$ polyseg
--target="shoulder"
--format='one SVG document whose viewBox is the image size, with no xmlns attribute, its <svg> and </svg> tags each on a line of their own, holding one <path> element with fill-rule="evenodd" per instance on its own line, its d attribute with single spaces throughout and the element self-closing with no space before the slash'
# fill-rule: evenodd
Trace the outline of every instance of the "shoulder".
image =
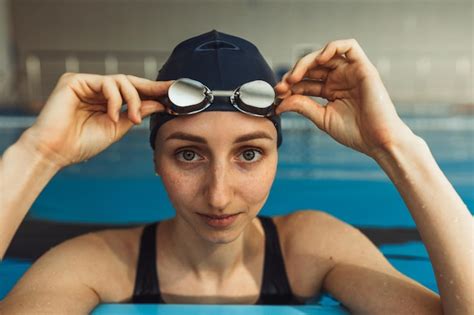
<svg viewBox="0 0 474 315">
<path fill-rule="evenodd" d="M 283 246 L 293 254 L 316 256 L 326 259 L 333 264 L 340 262 L 356 262 L 362 264 L 379 264 L 387 268 L 387 264 L 383 255 L 373 243 L 357 228 L 339 219 L 324 211 L 308 209 L 309 210 L 299 210 L 285 216 L 275 218 L 275 222 L 281 230 Z"/>
<path fill-rule="evenodd" d="M 84 285 L 92 289 L 101 301 L 117 301 L 122 300 L 130 296 L 130 283 L 134 282 L 135 272 L 134 268 L 138 253 L 138 241 L 142 227 L 121 229 L 108 229 L 84 234 L 65 241 L 49 250 L 38 259 L 27 272 L 14 290 L 22 291 L 34 286 L 42 286 L 61 287 L 68 282 L 72 291 L 78 285 Z"/>
<path fill-rule="evenodd" d="M 324 278 L 336 264 L 347 252 L 347 248 L 354 245 L 354 241 L 361 237 L 362 233 L 354 227 L 323 211 L 310 209 L 295 211 L 285 216 L 276 216 L 272 218 L 278 230 L 282 252 L 288 277 L 293 293 L 298 296 L 302 297 L 303 300 L 311 298 L 319 294 L 323 286 Z M 301 270 L 305 271 L 303 274 Z"/>
<path fill-rule="evenodd" d="M 133 256 L 133 253 L 137 251 L 138 239 L 141 231 L 144 227 L 136 227 L 132 228 L 108 229 L 87 233 L 67 240 L 49 250 L 41 259 L 50 259 L 69 260 L 73 259 L 84 263 L 85 264 L 92 262 L 96 264 L 104 261 L 112 256 L 114 256 L 122 260 L 126 257 Z"/>
<path fill-rule="evenodd" d="M 300 250 L 313 249 L 319 245 L 325 244 L 325 248 L 329 245 L 338 245 L 338 243 L 347 241 L 356 238 L 360 238 L 362 234 L 358 229 L 324 211 L 311 209 L 296 210 L 288 215 L 275 217 L 274 221 L 281 236 L 281 242 L 286 246 L 290 246 L 294 249 Z"/>
<path fill-rule="evenodd" d="M 68 261 L 76 259 L 81 263 L 77 266 L 78 271 L 86 274 L 88 283 L 90 283 L 100 295 L 102 301 L 108 301 L 112 302 L 122 300 L 129 297 L 132 292 L 136 269 L 139 247 L 139 240 L 144 226 L 139 227 L 102 230 L 86 234 L 80 236 L 69 240 L 61 244 L 56 248 L 57 256 L 70 255 Z"/>
</svg>

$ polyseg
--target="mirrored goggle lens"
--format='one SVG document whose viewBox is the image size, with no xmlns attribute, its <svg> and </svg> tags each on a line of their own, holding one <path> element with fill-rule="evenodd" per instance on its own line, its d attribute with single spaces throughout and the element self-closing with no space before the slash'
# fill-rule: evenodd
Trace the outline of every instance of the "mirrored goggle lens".
<svg viewBox="0 0 474 315">
<path fill-rule="evenodd" d="M 168 96 L 173 105 L 179 107 L 185 107 L 194 106 L 200 104 L 204 102 L 206 98 L 206 87 L 201 83 L 197 81 L 188 78 L 184 78 L 176 81 L 171 85 L 168 91 Z"/>
<path fill-rule="evenodd" d="M 254 107 L 262 109 L 272 106 L 275 100 L 275 93 L 273 87 L 267 82 L 260 80 L 256 80 L 242 85 L 239 89 L 239 98 L 240 102 L 250 107 Z"/>
</svg>

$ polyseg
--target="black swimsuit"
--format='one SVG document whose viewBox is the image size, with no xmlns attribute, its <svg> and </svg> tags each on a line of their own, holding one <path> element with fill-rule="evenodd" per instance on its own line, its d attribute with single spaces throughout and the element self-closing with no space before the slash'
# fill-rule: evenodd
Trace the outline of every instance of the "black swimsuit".
<svg viewBox="0 0 474 315">
<path fill-rule="evenodd" d="M 302 305 L 303 303 L 298 301 L 291 291 L 288 280 L 282 255 L 276 226 L 270 217 L 262 216 L 257 216 L 260 220 L 264 229 L 265 237 L 265 248 L 264 259 L 263 280 L 261 288 L 260 296 L 255 304 L 279 305 Z M 155 259 L 156 255 L 156 229 L 159 223 L 158 222 L 145 226 L 141 239 L 134 292 L 132 299 L 132 303 L 165 303 L 161 297 Z"/>
</svg>

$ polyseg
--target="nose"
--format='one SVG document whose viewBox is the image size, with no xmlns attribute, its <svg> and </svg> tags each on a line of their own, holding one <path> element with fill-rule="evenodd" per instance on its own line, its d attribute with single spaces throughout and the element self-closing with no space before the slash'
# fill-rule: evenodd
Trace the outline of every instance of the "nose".
<svg viewBox="0 0 474 315">
<path fill-rule="evenodd" d="M 216 162 L 211 165 L 208 175 L 206 188 L 205 195 L 207 199 L 209 207 L 217 211 L 221 211 L 226 209 L 230 204 L 232 200 L 233 196 L 233 187 L 232 187 L 230 170 L 225 162 Z"/>
</svg>

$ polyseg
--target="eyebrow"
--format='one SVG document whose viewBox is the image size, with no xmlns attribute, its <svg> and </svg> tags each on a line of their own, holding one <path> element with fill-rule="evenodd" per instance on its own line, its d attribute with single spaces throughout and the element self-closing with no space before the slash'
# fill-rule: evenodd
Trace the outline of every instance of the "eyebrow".
<svg viewBox="0 0 474 315">
<path fill-rule="evenodd" d="M 168 136 L 165 141 L 171 140 L 173 139 L 184 140 L 201 143 L 206 144 L 207 144 L 207 140 L 205 138 L 198 136 L 182 132 L 176 132 Z M 248 141 L 256 139 L 267 139 L 272 140 L 274 139 L 270 135 L 265 132 L 261 131 L 258 131 L 251 133 L 240 136 L 239 137 L 235 139 L 234 144 Z"/>
</svg>

